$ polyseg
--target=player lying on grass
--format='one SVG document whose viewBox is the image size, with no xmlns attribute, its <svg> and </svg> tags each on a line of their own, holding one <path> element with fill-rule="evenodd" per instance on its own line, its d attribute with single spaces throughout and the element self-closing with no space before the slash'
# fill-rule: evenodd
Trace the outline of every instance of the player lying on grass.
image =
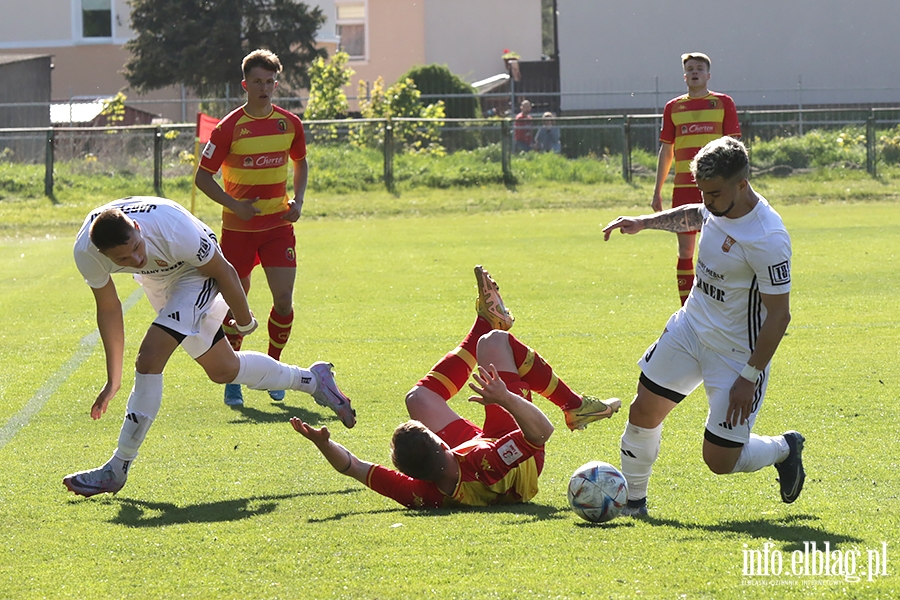
<svg viewBox="0 0 900 600">
<path fill-rule="evenodd" d="M 574 393 L 538 354 L 507 332 L 514 320 L 503 304 L 497 285 L 480 266 L 475 268 L 479 291 L 476 321 L 460 345 L 444 357 L 406 396 L 407 411 L 411 419 L 394 430 L 390 452 L 397 471 L 359 459 L 343 446 L 331 440 L 327 427 L 316 429 L 297 418 L 290 419 L 294 429 L 313 443 L 338 472 L 354 478 L 376 491 L 410 508 L 434 508 L 458 505 L 484 505 L 525 502 L 537 495 L 539 478 L 544 462 L 544 446 L 554 428 L 542 411 L 529 401 L 533 390 L 563 409 L 569 429 L 583 429 L 588 423 L 612 416 L 621 404 L 617 398 L 604 401 Z M 459 416 L 447 403 L 463 386 L 472 374 L 471 389 L 477 393 L 468 399 L 483 405 L 486 411 L 482 428 Z"/>
<path fill-rule="evenodd" d="M 795 430 L 776 436 L 760 436 L 751 432 L 764 400 L 769 379 L 770 363 L 790 323 L 791 240 L 779 214 L 749 184 L 749 158 L 743 143 L 724 136 L 705 145 L 695 156 L 690 167 L 702 195 L 703 204 L 688 204 L 651 215 L 618 218 L 603 228 L 605 241 L 616 228 L 627 235 L 650 229 L 678 232 L 700 230 L 696 278 L 684 306 L 671 316 L 658 340 L 651 345 L 638 363 L 642 371 L 621 442 L 622 471 L 628 483 L 628 504 L 622 514 L 640 517 L 647 516 L 646 500 L 651 469 L 659 454 L 663 420 L 679 403 L 703 383 L 709 406 L 702 450 L 703 459 L 713 473 L 724 474 L 755 471 L 774 464 L 779 476 L 781 499 L 786 503 L 794 502 L 801 493 L 805 478 L 802 456 L 805 438 Z"/>
<path fill-rule="evenodd" d="M 316 362 L 308 369 L 285 364 L 259 352 L 234 352 L 221 330 L 222 320 L 229 307 L 234 315 L 234 324 L 245 336 L 258 328 L 235 270 L 223 257 L 212 230 L 175 202 L 156 197 L 133 197 L 115 201 L 91 211 L 77 236 L 74 251 L 76 265 L 95 296 L 98 326 L 106 357 L 107 381 L 91 407 L 91 418 L 100 419 L 121 386 L 125 338 L 122 308 L 111 273 L 131 273 L 142 286 L 157 315 L 144 336 L 136 358 L 134 386 L 129 397 L 117 449 L 108 462 L 97 468 L 65 476 L 63 483 L 70 491 L 86 497 L 105 492 L 116 493 L 125 485 L 129 468 L 161 406 L 164 367 L 179 344 L 205 370 L 212 382 L 242 384 L 257 390 L 292 389 L 310 393 L 318 404 L 331 408 L 348 428 L 356 423 L 349 399 L 336 386 L 329 362 Z"/>
</svg>

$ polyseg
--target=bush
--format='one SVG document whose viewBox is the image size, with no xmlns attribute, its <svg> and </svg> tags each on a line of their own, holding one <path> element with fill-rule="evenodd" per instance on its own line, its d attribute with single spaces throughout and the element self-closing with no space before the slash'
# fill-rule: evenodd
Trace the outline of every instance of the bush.
<svg viewBox="0 0 900 600">
<path fill-rule="evenodd" d="M 859 128 L 847 128 L 837 132 L 814 130 L 801 136 L 787 137 L 779 137 L 766 141 L 754 138 L 751 145 L 753 165 L 758 168 L 766 168 L 777 165 L 787 165 L 793 168 L 826 167 L 847 164 L 860 165 L 865 163 L 865 137 Z"/>
<path fill-rule="evenodd" d="M 401 77 L 400 81 L 411 79 L 421 94 L 427 97 L 426 100 L 430 105 L 443 100 L 445 108 L 445 116 L 449 118 L 475 118 L 479 116 L 479 106 L 477 97 L 472 86 L 450 71 L 446 65 L 431 64 L 414 67 Z M 465 94 L 469 97 L 450 97 Z"/>
</svg>

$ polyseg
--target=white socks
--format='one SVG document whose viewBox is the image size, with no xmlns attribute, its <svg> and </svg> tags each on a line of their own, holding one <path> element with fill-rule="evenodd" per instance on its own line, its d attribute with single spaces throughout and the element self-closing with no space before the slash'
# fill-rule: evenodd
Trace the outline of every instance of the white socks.
<svg viewBox="0 0 900 600">
<path fill-rule="evenodd" d="M 131 462 L 136 458 L 139 449 L 152 423 L 155 419 L 161 406 L 163 383 L 163 374 L 143 374 L 135 372 L 134 385 L 126 405 L 126 415 L 121 429 L 117 448 L 113 456 L 108 463 L 113 469 L 117 480 L 122 481 L 126 479 Z"/>
<path fill-rule="evenodd" d="M 627 500 L 638 500 L 647 497 L 648 484 L 653 464 L 657 458 L 660 450 L 662 424 L 652 429 L 643 428 L 628 422 L 621 438 L 621 458 L 622 472 L 626 479 L 628 486 Z"/>
<path fill-rule="evenodd" d="M 786 459 L 789 453 L 789 447 L 783 436 L 760 436 L 751 433 L 749 441 L 744 446 L 737 462 L 731 473 L 746 472 L 754 472 L 764 467 L 773 465 Z"/>
<path fill-rule="evenodd" d="M 237 377 L 230 383 L 244 385 L 249 388 L 259 390 L 282 390 L 289 389 L 296 390 L 311 394 L 316 390 L 317 381 L 313 373 L 306 369 L 280 362 L 265 354 L 253 351 L 241 351 L 236 353 L 239 359 L 240 365 Z"/>
</svg>

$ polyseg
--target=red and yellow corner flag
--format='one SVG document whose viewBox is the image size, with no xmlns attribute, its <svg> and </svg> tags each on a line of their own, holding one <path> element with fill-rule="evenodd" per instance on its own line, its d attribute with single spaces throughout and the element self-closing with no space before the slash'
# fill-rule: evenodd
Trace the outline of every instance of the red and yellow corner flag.
<svg viewBox="0 0 900 600">
<path fill-rule="evenodd" d="M 195 159 L 194 164 L 194 170 L 195 176 L 199 166 L 201 145 L 205 145 L 209 140 L 212 132 L 215 128 L 219 121 L 217 118 L 208 115 L 202 112 L 197 113 L 194 154 Z M 196 186 L 192 185 L 191 202 L 191 213 L 195 213 Z"/>
</svg>

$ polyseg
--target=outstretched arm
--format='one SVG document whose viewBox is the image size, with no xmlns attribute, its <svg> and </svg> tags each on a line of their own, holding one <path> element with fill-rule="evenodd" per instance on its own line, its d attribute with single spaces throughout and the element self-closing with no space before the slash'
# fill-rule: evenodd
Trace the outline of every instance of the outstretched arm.
<svg viewBox="0 0 900 600">
<path fill-rule="evenodd" d="M 105 355 L 107 375 L 107 381 L 95 400 L 91 408 L 91 418 L 97 420 L 106 412 L 109 402 L 116 394 L 120 388 L 123 368 L 125 337 L 122 307 L 112 277 L 102 288 L 91 288 L 95 299 L 98 329 L 104 349 Z"/>
<path fill-rule="evenodd" d="M 613 230 L 620 229 L 622 233 L 635 234 L 645 229 L 654 229 L 678 233 L 700 230 L 702 223 L 702 216 L 700 204 L 688 204 L 650 215 L 645 215 L 634 217 L 619 217 L 607 225 L 603 230 L 605 240 L 607 242 Z"/>
<path fill-rule="evenodd" d="M 536 406 L 524 398 L 510 391 L 500 377 L 496 367 L 491 363 L 489 370 L 480 365 L 473 374 L 474 383 L 469 382 L 469 387 L 479 395 L 469 397 L 470 401 L 477 402 L 483 405 L 496 404 L 507 410 L 515 419 L 526 439 L 532 444 L 539 447 L 544 445 L 550 437 L 554 430 L 553 425 L 542 411 Z"/>
<path fill-rule="evenodd" d="M 369 471 L 373 464 L 359 459 L 353 455 L 350 451 L 340 444 L 330 440 L 330 433 L 325 425 L 318 430 L 296 417 L 291 417 L 290 422 L 294 430 L 313 443 L 334 469 L 343 474 L 352 477 L 365 484 Z"/>
</svg>

